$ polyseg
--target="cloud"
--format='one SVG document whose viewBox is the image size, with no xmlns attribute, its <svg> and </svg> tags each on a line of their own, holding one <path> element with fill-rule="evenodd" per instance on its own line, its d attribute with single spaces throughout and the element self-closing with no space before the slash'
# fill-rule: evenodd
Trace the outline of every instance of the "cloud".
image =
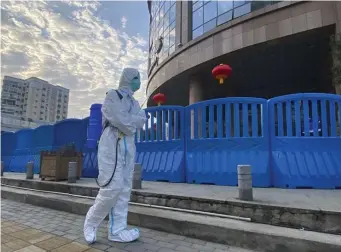
<svg viewBox="0 0 341 252">
<path fill-rule="evenodd" d="M 146 47 L 147 43 L 145 39 L 138 34 L 131 36 L 124 32 L 113 28 L 108 21 L 96 16 L 96 12 L 102 5 L 98 2 L 73 2 L 63 1 L 59 2 L 31 1 L 20 2 L 16 1 L 1 2 L 1 15 L 2 19 L 1 34 L 1 54 L 2 76 L 7 75 L 21 78 L 38 77 L 46 80 L 55 85 L 60 85 L 70 89 L 69 117 L 84 117 L 89 115 L 89 108 L 92 103 L 101 103 L 109 89 L 117 87 L 120 75 L 124 67 L 137 67 L 141 73 L 142 87 L 134 96 L 142 103 L 145 99 L 145 90 L 147 79 L 147 59 L 148 53 Z M 126 25 L 127 20 L 123 15 L 122 20 L 122 27 Z"/>
<path fill-rule="evenodd" d="M 124 15 L 121 19 L 122 28 L 126 28 L 127 19 Z"/>
</svg>

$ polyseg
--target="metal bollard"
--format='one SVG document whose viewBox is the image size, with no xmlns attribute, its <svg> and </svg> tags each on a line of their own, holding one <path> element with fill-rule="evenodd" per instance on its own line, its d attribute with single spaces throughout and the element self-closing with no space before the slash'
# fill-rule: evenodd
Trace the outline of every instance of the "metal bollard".
<svg viewBox="0 0 341 252">
<path fill-rule="evenodd" d="M 251 170 L 251 166 L 249 165 L 238 165 L 237 169 L 238 171 L 238 182 L 239 198 L 240 200 L 251 201 L 253 200 L 252 178 Z"/>
<path fill-rule="evenodd" d="M 34 167 L 34 163 L 33 161 L 29 161 L 27 164 L 26 169 L 26 179 L 33 179 L 34 177 L 33 169 Z"/>
<path fill-rule="evenodd" d="M 141 189 L 142 187 L 141 176 L 142 168 L 140 163 L 135 163 L 133 177 L 133 184 L 132 188 L 135 189 Z"/>
<path fill-rule="evenodd" d="M 4 163 L 5 162 L 1 161 L 1 178 L 3 176 L 4 172 Z"/>
<path fill-rule="evenodd" d="M 68 183 L 76 183 L 77 177 L 77 162 L 69 162 L 68 171 Z"/>
</svg>

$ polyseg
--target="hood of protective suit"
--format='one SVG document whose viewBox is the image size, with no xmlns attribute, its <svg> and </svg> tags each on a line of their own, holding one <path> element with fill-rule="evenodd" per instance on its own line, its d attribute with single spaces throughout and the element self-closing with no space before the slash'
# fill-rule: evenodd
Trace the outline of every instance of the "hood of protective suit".
<svg viewBox="0 0 341 252">
<path fill-rule="evenodd" d="M 138 70 L 133 68 L 125 68 L 122 73 L 119 83 L 119 89 L 129 89 L 133 92 L 137 91 L 138 90 L 134 90 L 134 82 L 138 81 L 140 84 L 140 75 Z M 139 89 L 139 86 L 138 87 Z"/>
</svg>

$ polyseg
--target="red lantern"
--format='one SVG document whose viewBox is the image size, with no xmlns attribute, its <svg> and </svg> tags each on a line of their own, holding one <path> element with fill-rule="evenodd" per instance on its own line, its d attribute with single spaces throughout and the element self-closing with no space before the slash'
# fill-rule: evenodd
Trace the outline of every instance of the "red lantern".
<svg viewBox="0 0 341 252">
<path fill-rule="evenodd" d="M 158 104 L 158 106 L 159 106 L 164 103 L 165 103 L 166 99 L 165 95 L 161 93 L 157 93 L 159 94 L 154 95 L 153 98 L 152 98 L 154 102 Z"/>
<path fill-rule="evenodd" d="M 219 84 L 223 84 L 224 83 L 224 79 L 228 78 L 230 76 L 232 72 L 232 68 L 228 65 L 224 64 L 221 64 L 217 66 L 212 70 L 212 75 L 217 79 L 219 80 Z"/>
</svg>

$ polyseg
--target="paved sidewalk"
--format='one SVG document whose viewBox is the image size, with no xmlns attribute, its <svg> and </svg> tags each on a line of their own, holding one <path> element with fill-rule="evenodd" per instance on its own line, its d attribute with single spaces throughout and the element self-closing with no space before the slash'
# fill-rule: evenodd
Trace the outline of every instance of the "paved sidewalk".
<svg viewBox="0 0 341 252">
<path fill-rule="evenodd" d="M 308 189 L 291 189 L 269 188 L 253 188 L 254 194 L 254 203 L 269 205 L 307 209 L 331 211 L 341 212 L 341 205 L 341 190 L 330 190 Z M 162 194 L 167 195 L 172 195 L 220 200 L 237 201 L 238 187 L 209 185 L 186 184 L 180 183 L 173 183 L 157 182 L 143 181 L 142 189 L 137 191 Z M 77 186 L 98 188 L 93 178 L 82 178 L 73 185 Z M 5 173 L 4 177 L 25 180 L 25 173 Z M 68 182 L 62 181 L 58 182 L 50 181 L 52 182 L 44 181 L 46 183 L 50 183 L 54 185 L 59 184 L 65 184 Z M 34 181 L 41 181 L 36 174 Z"/>
<path fill-rule="evenodd" d="M 182 252 L 218 252 L 222 251 L 233 252 L 251 252 L 251 251 L 208 242 L 177 235 L 141 228 L 141 238 L 136 242 L 128 244 L 123 244 L 111 242 L 107 240 L 106 223 L 103 223 L 98 232 L 98 242 L 90 246 L 85 243 L 82 231 L 84 216 L 77 215 L 63 212 L 2 199 L 1 202 L 1 252 L 41 252 L 45 251 L 60 252 L 95 252 L 99 251 L 118 252 L 149 252 L 153 251 L 162 252 L 169 252 L 173 251 Z"/>
</svg>

